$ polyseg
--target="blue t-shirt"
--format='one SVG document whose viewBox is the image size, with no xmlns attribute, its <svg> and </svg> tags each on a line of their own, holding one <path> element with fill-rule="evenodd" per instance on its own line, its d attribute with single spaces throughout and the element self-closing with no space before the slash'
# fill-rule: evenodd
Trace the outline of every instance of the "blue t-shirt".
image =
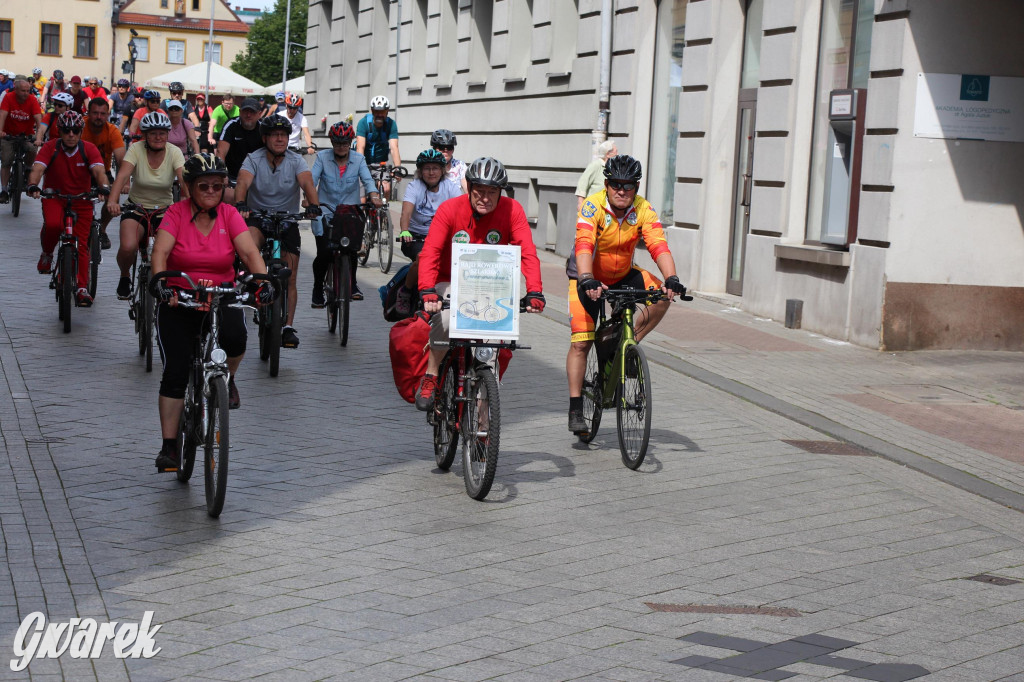
<svg viewBox="0 0 1024 682">
<path fill-rule="evenodd" d="M 382 127 L 378 130 L 373 124 L 372 114 L 367 114 L 357 123 L 356 135 L 366 139 L 366 144 L 363 153 L 368 164 L 377 164 L 388 161 L 389 151 L 388 141 L 399 137 L 396 123 L 391 117 L 386 118 Z"/>
<path fill-rule="evenodd" d="M 410 218 L 409 229 L 412 233 L 423 236 L 427 234 L 433 217 L 441 203 L 446 200 L 462 194 L 461 185 L 456 181 L 444 177 L 439 184 L 436 192 L 429 192 L 424 182 L 419 179 L 412 180 L 406 187 L 403 202 L 410 202 L 414 207 Z"/>
</svg>

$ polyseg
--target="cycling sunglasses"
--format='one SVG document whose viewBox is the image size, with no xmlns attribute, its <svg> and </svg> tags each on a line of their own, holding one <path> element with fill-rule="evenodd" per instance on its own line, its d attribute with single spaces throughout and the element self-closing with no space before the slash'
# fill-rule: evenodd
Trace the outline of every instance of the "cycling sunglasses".
<svg viewBox="0 0 1024 682">
<path fill-rule="evenodd" d="M 224 190 L 226 183 L 221 182 L 215 183 L 197 182 L 196 185 L 199 190 L 205 192 L 219 192 Z"/>
<path fill-rule="evenodd" d="M 609 180 L 608 183 L 609 188 L 626 192 L 635 191 L 638 187 L 638 183 L 634 182 L 622 182 Z"/>
<path fill-rule="evenodd" d="M 73 126 L 71 127 L 60 127 L 59 129 L 62 134 L 67 133 L 79 134 L 83 131 L 81 126 Z"/>
<path fill-rule="evenodd" d="M 454 146 L 449 146 L 435 145 L 433 148 L 438 151 L 446 151 L 453 152 L 454 150 Z"/>
</svg>

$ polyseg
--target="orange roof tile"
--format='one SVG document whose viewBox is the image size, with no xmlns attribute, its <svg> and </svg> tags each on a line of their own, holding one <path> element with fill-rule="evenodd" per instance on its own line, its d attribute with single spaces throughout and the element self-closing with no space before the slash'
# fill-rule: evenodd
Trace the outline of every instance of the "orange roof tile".
<svg viewBox="0 0 1024 682">
<path fill-rule="evenodd" d="M 137 13 L 121 12 L 118 17 L 118 25 L 152 26 L 170 30 L 201 31 L 208 32 L 210 27 L 210 20 L 186 17 L 179 17 L 163 16 Z M 242 21 L 220 20 L 214 20 L 214 31 L 220 33 L 235 33 L 244 34 L 248 32 L 249 26 Z"/>
</svg>

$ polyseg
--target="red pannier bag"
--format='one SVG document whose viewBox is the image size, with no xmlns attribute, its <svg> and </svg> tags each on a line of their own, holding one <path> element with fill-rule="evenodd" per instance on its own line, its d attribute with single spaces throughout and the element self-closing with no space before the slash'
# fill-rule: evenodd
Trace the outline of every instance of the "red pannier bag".
<svg viewBox="0 0 1024 682">
<path fill-rule="evenodd" d="M 389 333 L 389 346 L 394 382 L 397 390 L 405 401 L 411 403 L 415 401 L 415 394 L 426 371 L 429 346 L 430 322 L 430 314 L 419 310 L 413 317 L 402 320 L 393 325 Z M 499 379 L 503 376 L 512 357 L 512 351 L 502 347 L 498 352 Z"/>
</svg>

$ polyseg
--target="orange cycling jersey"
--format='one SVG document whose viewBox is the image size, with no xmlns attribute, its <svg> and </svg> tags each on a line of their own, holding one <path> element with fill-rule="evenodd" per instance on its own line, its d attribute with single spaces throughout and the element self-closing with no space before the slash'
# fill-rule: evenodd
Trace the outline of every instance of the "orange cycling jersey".
<svg viewBox="0 0 1024 682">
<path fill-rule="evenodd" d="M 658 215 L 648 201 L 638 194 L 620 222 L 615 216 L 608 204 L 606 189 L 588 196 L 580 210 L 576 227 L 575 252 L 593 254 L 593 272 L 595 279 L 607 284 L 617 282 L 626 276 L 632 267 L 634 251 L 639 238 L 643 237 L 650 256 L 656 260 L 662 253 L 670 253 Z"/>
</svg>

